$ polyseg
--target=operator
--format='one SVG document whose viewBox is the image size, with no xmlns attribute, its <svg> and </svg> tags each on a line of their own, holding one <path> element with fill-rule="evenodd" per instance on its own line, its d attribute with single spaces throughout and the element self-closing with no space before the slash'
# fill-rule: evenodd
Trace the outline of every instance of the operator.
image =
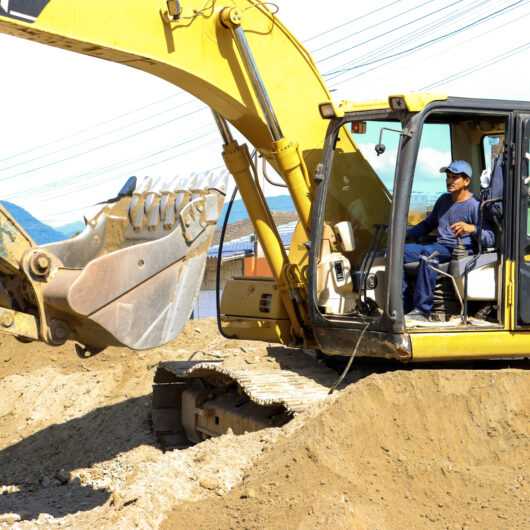
<svg viewBox="0 0 530 530">
<path fill-rule="evenodd" d="M 419 266 L 413 294 L 404 275 L 404 309 L 408 317 L 418 321 L 429 321 L 433 306 L 433 295 L 437 274 L 422 257 L 433 257 L 429 260 L 435 268 L 440 263 L 445 263 L 451 260 L 453 250 L 460 244 L 471 254 L 477 238 L 479 217 L 479 202 L 469 190 L 472 177 L 472 168 L 468 162 L 461 160 L 453 160 L 449 166 L 440 168 L 440 172 L 446 174 L 447 193 L 442 194 L 437 200 L 431 213 L 422 221 L 407 231 L 407 238 L 416 239 L 427 234 L 436 229 L 437 238 L 435 243 L 429 244 L 407 243 L 404 250 L 404 264 L 419 261 Z M 493 247 L 495 239 L 494 233 L 483 224 L 481 231 L 481 240 L 483 247 Z"/>
</svg>

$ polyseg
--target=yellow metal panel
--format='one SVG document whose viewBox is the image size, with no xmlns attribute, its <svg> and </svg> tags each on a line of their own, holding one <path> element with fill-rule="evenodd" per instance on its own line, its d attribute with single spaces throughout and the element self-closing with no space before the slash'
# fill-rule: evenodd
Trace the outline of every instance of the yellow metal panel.
<svg viewBox="0 0 530 530">
<path fill-rule="evenodd" d="M 523 356 L 530 357 L 530 332 L 513 332 L 501 330 L 497 331 L 437 333 L 419 333 L 410 335 L 412 347 L 412 361 L 454 360 L 461 359 L 472 359 L 506 357 L 519 357 Z"/>
<path fill-rule="evenodd" d="M 223 294 L 221 304 L 221 314 L 229 316 L 238 317 L 242 316 L 259 319 L 287 319 L 288 315 L 281 301 L 279 286 L 271 279 L 245 278 L 235 278 L 228 281 L 223 290 Z M 268 299 L 264 305 L 263 301 L 264 297 Z M 265 307 L 266 311 L 262 311 Z"/>
<path fill-rule="evenodd" d="M 38 323 L 37 318 L 33 315 L 12 310 L 4 308 L 0 308 L 0 333 L 13 335 L 19 337 L 24 337 L 33 340 L 38 340 L 39 336 Z"/>
<path fill-rule="evenodd" d="M 339 104 L 339 108 L 342 113 L 357 112 L 369 111 L 374 110 L 386 110 L 390 109 L 388 100 L 375 100 L 359 102 L 348 101 L 344 100 Z"/>
<path fill-rule="evenodd" d="M 516 263 L 508 259 L 505 264 L 505 271 L 504 310 L 505 316 L 504 329 L 497 331 L 462 331 L 447 333 L 414 333 L 410 334 L 413 356 L 413 361 L 447 360 L 500 357 L 513 357 L 530 356 L 530 331 L 515 331 L 515 308 L 514 303 L 516 286 L 514 280 Z"/>
<path fill-rule="evenodd" d="M 231 338 L 236 338 L 242 340 L 258 340 L 271 343 L 276 343 L 288 345 L 292 342 L 292 334 L 290 330 L 290 320 L 241 318 L 222 316 L 222 328 L 224 333 Z"/>
<path fill-rule="evenodd" d="M 342 101 L 337 108 L 338 116 L 344 113 L 353 112 L 358 112 L 376 110 L 387 110 L 390 108 L 389 101 L 390 97 L 399 97 L 404 99 L 406 103 L 408 111 L 413 112 L 418 112 L 424 109 L 426 106 L 434 101 L 444 101 L 448 99 L 447 94 L 415 93 L 411 93 L 409 94 L 396 94 L 391 96 L 385 100 L 376 100 L 360 102 L 346 101 Z"/>
<path fill-rule="evenodd" d="M 410 112 L 419 112 L 425 108 L 426 106 L 434 101 L 444 101 L 448 99 L 448 95 L 444 94 L 418 93 L 403 94 L 407 107 Z"/>
<path fill-rule="evenodd" d="M 505 324 L 505 329 L 511 330 L 515 330 L 516 317 L 515 304 L 514 306 L 516 284 L 515 283 L 515 277 L 516 263 L 511 260 L 507 260 L 505 266 L 505 283 L 504 302 Z"/>
</svg>

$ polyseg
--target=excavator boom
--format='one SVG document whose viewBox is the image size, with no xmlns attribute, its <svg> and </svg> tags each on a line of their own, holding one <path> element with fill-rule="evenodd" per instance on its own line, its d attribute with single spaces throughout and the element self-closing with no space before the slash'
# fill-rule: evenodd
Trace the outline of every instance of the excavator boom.
<svg viewBox="0 0 530 530">
<path fill-rule="evenodd" d="M 132 0 L 124 4 L 119 2 L 68 0 L 43 0 L 31 3 L 13 0 L 2 4 L 0 15 L 0 31 L 23 38 L 130 66 L 159 77 L 183 89 L 199 99 L 213 110 L 223 135 L 225 161 L 238 186 L 270 265 L 280 294 L 280 305 L 287 316 L 272 334 L 263 331 L 267 326 L 260 321 L 237 314 L 228 324 L 232 335 L 293 344 L 308 343 L 311 339 L 307 315 L 307 282 L 303 279 L 307 261 L 307 242 L 311 237 L 309 220 L 317 166 L 320 161 L 327 123 L 319 114 L 319 104 L 330 100 L 330 95 L 309 54 L 264 3 L 257 0 L 232 0 L 228 2 L 193 0 L 178 2 Z M 285 180 L 300 218 L 300 226 L 295 235 L 289 257 L 284 251 L 261 192 L 253 180 L 248 152 L 228 134 L 228 123 L 241 132 Z M 359 168 L 361 184 L 355 192 L 360 203 L 372 205 L 372 224 L 383 223 L 391 205 L 387 190 L 356 148 L 349 134 L 345 130 L 341 140 L 343 163 Z M 99 298 L 78 287 L 75 294 L 68 286 L 69 313 L 93 314 L 100 310 L 88 303 L 88 298 Z M 105 282 L 118 282 L 128 250 L 105 256 Z M 75 283 L 79 285 L 96 273 L 96 265 L 87 261 Z M 123 342 L 131 347 L 152 346 L 158 342 L 137 340 Z M 189 279 L 183 292 L 196 292 L 200 278 Z M 92 330 L 77 337 L 89 345 Z M 50 302 L 44 298 L 40 312 L 42 319 Z M 115 300 L 126 294 L 118 288 L 113 295 Z M 171 339 L 173 335 L 161 333 L 159 341 Z M 53 302 L 55 308 L 64 309 L 65 302 Z M 52 253 L 62 246 L 48 248 Z M 144 292 L 149 292 L 149 286 L 143 285 Z"/>
</svg>

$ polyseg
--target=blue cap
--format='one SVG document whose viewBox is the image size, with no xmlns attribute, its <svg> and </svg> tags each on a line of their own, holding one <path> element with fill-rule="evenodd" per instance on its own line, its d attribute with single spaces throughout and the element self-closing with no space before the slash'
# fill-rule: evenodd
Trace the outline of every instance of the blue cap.
<svg viewBox="0 0 530 530">
<path fill-rule="evenodd" d="M 449 166 L 440 168 L 440 172 L 444 173 L 451 172 L 455 174 L 464 174 L 470 179 L 472 179 L 472 169 L 471 165 L 467 162 L 463 160 L 453 160 Z"/>
</svg>

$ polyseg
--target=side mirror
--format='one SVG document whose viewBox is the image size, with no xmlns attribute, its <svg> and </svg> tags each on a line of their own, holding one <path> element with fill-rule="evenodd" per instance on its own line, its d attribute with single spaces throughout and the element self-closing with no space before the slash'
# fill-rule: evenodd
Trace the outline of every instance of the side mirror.
<svg viewBox="0 0 530 530">
<path fill-rule="evenodd" d="M 342 252 L 351 252 L 355 250 L 355 238 L 353 228 L 349 221 L 343 221 L 334 225 L 334 231 L 337 241 L 341 248 Z"/>
<path fill-rule="evenodd" d="M 402 130 L 398 130 L 385 127 L 381 127 L 379 135 L 379 142 L 375 145 L 375 149 L 377 156 L 378 156 L 384 153 L 387 147 L 383 143 L 383 133 L 385 130 L 388 131 L 398 133 L 398 134 L 407 138 L 412 138 L 412 132 L 406 128 Z"/>
<path fill-rule="evenodd" d="M 378 156 L 384 153 L 386 149 L 386 147 L 384 144 L 380 143 L 375 145 L 375 149 L 377 156 Z"/>
</svg>

